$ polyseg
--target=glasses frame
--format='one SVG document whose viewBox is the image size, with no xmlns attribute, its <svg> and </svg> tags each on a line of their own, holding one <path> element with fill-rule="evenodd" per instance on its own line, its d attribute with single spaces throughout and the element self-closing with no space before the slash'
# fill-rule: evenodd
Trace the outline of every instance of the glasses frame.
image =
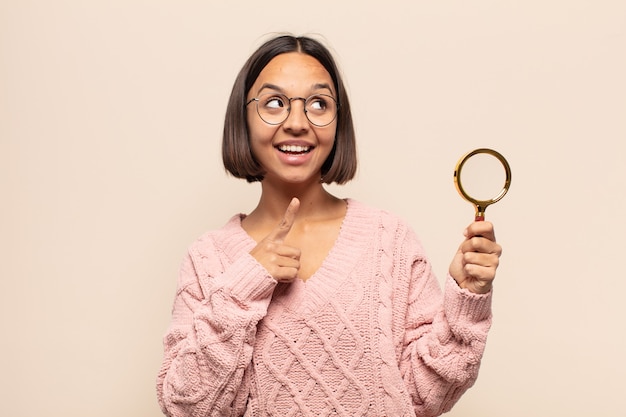
<svg viewBox="0 0 626 417">
<path fill-rule="evenodd" d="M 313 125 L 319 127 L 324 127 L 329 125 L 336 120 L 339 110 L 339 104 L 336 98 L 330 95 L 321 93 L 319 94 L 313 94 L 305 98 L 303 97 L 287 97 L 286 95 L 279 93 L 275 94 L 271 93 L 266 94 L 269 95 L 284 97 L 288 101 L 289 105 L 286 110 L 285 117 L 282 121 L 273 123 L 266 120 L 262 117 L 259 108 L 260 97 L 256 97 L 252 98 L 245 103 L 245 108 L 254 101 L 256 106 L 256 111 L 261 120 L 270 125 L 280 125 L 288 119 L 292 108 L 291 103 L 294 100 L 300 100 L 304 102 L 303 110 L 308 121 Z M 311 98 L 321 96 L 331 99 L 335 104 L 335 113 L 330 121 L 324 124 L 318 124 L 314 122 L 309 118 L 308 111 L 306 107 L 307 103 Z"/>
</svg>

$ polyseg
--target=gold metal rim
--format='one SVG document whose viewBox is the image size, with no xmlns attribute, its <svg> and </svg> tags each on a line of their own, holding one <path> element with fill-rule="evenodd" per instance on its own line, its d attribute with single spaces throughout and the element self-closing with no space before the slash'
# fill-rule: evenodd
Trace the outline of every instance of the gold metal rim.
<svg viewBox="0 0 626 417">
<path fill-rule="evenodd" d="M 499 153 L 492 149 L 484 148 L 480 148 L 469 152 L 459 159 L 454 170 L 454 182 L 458 192 L 462 197 L 476 206 L 477 214 L 482 213 L 486 210 L 486 207 L 502 199 L 510 187 L 511 179 L 511 169 L 506 159 Z M 467 160 L 473 156 L 482 153 L 488 154 L 493 156 L 499 160 L 505 169 L 505 181 L 502 189 L 494 198 L 487 200 L 478 200 L 470 196 L 463 187 L 461 179 L 461 174 L 463 166 Z"/>
</svg>

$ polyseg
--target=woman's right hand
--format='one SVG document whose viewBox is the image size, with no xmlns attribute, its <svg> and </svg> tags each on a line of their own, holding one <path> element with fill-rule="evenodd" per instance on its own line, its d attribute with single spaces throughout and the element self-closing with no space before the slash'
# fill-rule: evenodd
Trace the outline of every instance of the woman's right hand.
<svg viewBox="0 0 626 417">
<path fill-rule="evenodd" d="M 257 244 L 257 245 L 250 253 L 270 274 L 276 281 L 288 283 L 294 281 L 297 277 L 300 264 L 300 249 L 285 245 L 284 241 L 292 228 L 300 203 L 297 198 L 293 198 L 290 203 L 281 222 L 272 232 Z"/>
</svg>

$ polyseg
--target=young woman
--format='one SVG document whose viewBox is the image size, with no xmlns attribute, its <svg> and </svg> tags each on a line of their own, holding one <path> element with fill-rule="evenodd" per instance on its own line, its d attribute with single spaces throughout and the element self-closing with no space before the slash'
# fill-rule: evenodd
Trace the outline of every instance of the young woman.
<svg viewBox="0 0 626 417">
<path fill-rule="evenodd" d="M 237 214 L 220 229 L 205 234 L 191 246 L 181 268 L 170 327 L 164 339 L 164 358 L 157 382 L 159 403 L 167 416 L 435 416 L 449 410 L 476 379 L 491 319 L 491 289 L 501 251 L 489 222 L 470 223 L 452 261 L 443 294 L 413 230 L 396 216 L 350 199 L 340 199 L 330 194 L 322 184 L 349 182 L 356 170 L 355 140 L 348 98 L 331 53 L 317 41 L 306 37 L 280 36 L 265 43 L 248 59 L 235 82 L 227 110 L 223 141 L 223 158 L 226 169 L 236 177 L 260 182 L 262 193 L 257 207 L 247 215 Z"/>
</svg>

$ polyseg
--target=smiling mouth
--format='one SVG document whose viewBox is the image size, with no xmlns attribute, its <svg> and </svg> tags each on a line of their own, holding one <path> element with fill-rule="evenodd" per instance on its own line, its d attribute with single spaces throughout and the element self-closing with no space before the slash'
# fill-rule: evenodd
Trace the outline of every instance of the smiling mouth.
<svg viewBox="0 0 626 417">
<path fill-rule="evenodd" d="M 305 154 L 311 151 L 313 147 L 312 146 L 290 145 L 281 145 L 276 148 L 281 152 L 294 155 L 299 154 Z"/>
</svg>

